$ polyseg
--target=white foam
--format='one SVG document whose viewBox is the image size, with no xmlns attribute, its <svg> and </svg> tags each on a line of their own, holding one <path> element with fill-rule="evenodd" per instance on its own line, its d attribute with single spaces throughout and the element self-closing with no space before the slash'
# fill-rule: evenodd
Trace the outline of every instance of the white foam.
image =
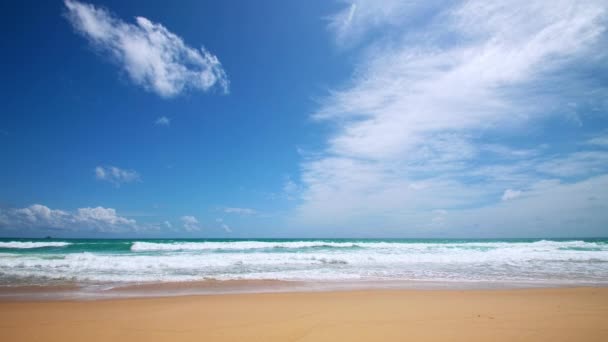
<svg viewBox="0 0 608 342">
<path fill-rule="evenodd" d="M 550 241 L 542 240 L 534 242 L 456 242 L 452 243 L 400 242 L 369 242 L 365 241 L 351 242 L 336 242 L 318 240 L 314 241 L 278 241 L 274 242 L 264 241 L 243 241 L 221 242 L 210 241 L 202 242 L 169 242 L 165 243 L 137 241 L 132 244 L 131 250 L 135 252 L 152 251 L 199 251 L 268 249 L 275 248 L 294 249 L 322 247 L 333 248 L 346 248 L 359 247 L 369 249 L 427 251 L 455 249 L 474 249 L 481 248 L 494 249 L 507 248 L 511 250 L 524 249 L 552 250 L 562 248 L 596 248 L 608 250 L 608 245 L 581 241 Z"/>
<path fill-rule="evenodd" d="M 344 248 L 355 247 L 359 244 L 349 242 L 306 241 L 274 242 L 256 241 L 213 242 L 177 242 L 165 243 L 147 242 L 135 241 L 131 247 L 131 251 L 176 251 L 199 250 L 242 250 L 257 249 L 280 248 L 290 248 L 294 249 L 301 248 L 324 247 Z"/>
<path fill-rule="evenodd" d="M 212 279 L 238 279 L 315 280 L 374 280 L 378 279 L 436 281 L 508 281 L 585 282 L 608 283 L 608 244 L 578 241 L 498 242 L 459 242 L 437 243 L 296 241 L 280 242 L 243 241 L 229 242 L 185 242 L 165 243 L 140 241 L 133 243 L 131 250 L 120 253 L 81 252 L 75 253 L 0 253 L 0 275 L 13 279 L 38 279 L 43 282 L 49 279 L 83 282 L 143 282 L 186 281 Z"/>
<path fill-rule="evenodd" d="M 69 245 L 72 243 L 64 242 L 31 242 L 13 241 L 8 242 L 0 242 L 0 248 L 26 249 L 36 248 L 51 247 L 64 247 Z"/>
</svg>

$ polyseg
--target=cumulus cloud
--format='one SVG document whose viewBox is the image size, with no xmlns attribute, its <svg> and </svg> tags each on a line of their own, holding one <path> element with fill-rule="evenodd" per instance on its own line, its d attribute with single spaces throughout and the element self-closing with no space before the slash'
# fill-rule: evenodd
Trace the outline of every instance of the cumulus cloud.
<svg viewBox="0 0 608 342">
<path fill-rule="evenodd" d="M 202 228 L 199 222 L 196 217 L 192 216 L 183 216 L 179 219 L 182 221 L 182 225 L 184 229 L 188 232 L 191 232 L 200 231 Z"/>
<path fill-rule="evenodd" d="M 256 210 L 249 208 L 228 207 L 227 207 L 223 209 L 224 212 L 228 214 L 248 215 L 254 215 L 258 213 Z"/>
<path fill-rule="evenodd" d="M 188 89 L 199 90 L 205 92 L 217 87 L 224 93 L 228 92 L 229 82 L 226 74 L 218 58 L 203 47 L 196 49 L 185 44 L 181 37 L 171 32 L 161 24 L 155 23 L 143 17 L 135 17 L 135 23 L 128 23 L 116 17 L 107 10 L 93 5 L 72 0 L 64 0 L 67 11 L 67 17 L 77 32 L 86 38 L 103 53 L 109 55 L 128 75 L 133 82 L 163 97 L 173 97 Z"/>
<path fill-rule="evenodd" d="M 126 183 L 137 182 L 141 180 L 140 175 L 136 171 L 132 170 L 127 170 L 123 169 L 113 166 L 97 166 L 95 169 L 95 178 L 98 180 L 106 181 L 118 187 L 122 184 Z"/>
<path fill-rule="evenodd" d="M 34 228 L 79 231 L 118 232 L 122 231 L 135 230 L 139 228 L 135 220 L 118 215 L 115 209 L 111 208 L 97 207 L 90 207 L 80 208 L 73 212 L 56 209 L 52 209 L 44 205 L 38 204 L 34 204 L 28 207 L 18 208 L 0 209 L 0 227 L 12 229 L 30 229 Z"/>
<path fill-rule="evenodd" d="M 311 116 L 320 122 L 330 123 L 334 129 L 323 150 L 301 162 L 296 220 L 307 225 L 421 227 L 437 217 L 437 210 L 448 210 L 450 215 L 440 215 L 445 227 L 453 227 L 463 208 L 488 208 L 522 201 L 500 201 L 506 189 L 526 189 L 526 200 L 530 198 L 529 188 L 542 181 L 577 176 L 576 182 L 607 172 L 604 151 L 547 151 L 537 146 L 522 147 L 517 141 L 519 128 L 545 124 L 548 120 L 580 114 L 572 103 L 585 104 L 586 108 L 604 108 L 608 87 L 589 81 L 587 69 L 606 70 L 607 7 L 604 1 L 512 1 L 505 3 L 472 0 L 444 3 L 391 1 L 385 6 L 372 1 L 355 1 L 349 4 L 330 21 L 329 28 L 340 41 L 354 40 L 364 45 L 351 80 L 321 100 L 319 109 Z M 572 192 L 585 188 L 563 186 Z"/>
<path fill-rule="evenodd" d="M 165 116 L 161 116 L 155 120 L 155 125 L 160 126 L 169 126 L 171 122 L 171 119 Z"/>
</svg>

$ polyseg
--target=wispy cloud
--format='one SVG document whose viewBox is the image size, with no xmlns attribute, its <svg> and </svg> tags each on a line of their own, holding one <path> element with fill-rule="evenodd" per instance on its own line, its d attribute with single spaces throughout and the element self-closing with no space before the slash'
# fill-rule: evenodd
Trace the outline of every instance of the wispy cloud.
<svg viewBox="0 0 608 342">
<path fill-rule="evenodd" d="M 215 87 L 219 88 L 224 94 L 228 92 L 229 82 L 226 74 L 218 58 L 203 47 L 199 49 L 195 49 L 185 44 L 182 38 L 166 29 L 163 25 L 151 21 L 143 17 L 136 17 L 134 24 L 128 23 L 115 16 L 105 9 L 93 5 L 72 0 L 65 0 L 65 5 L 67 9 L 67 17 L 77 32 L 81 34 L 103 53 L 107 54 L 126 71 L 133 82 L 163 97 L 170 97 L 175 96 L 188 89 L 200 90 L 205 92 Z"/>
<path fill-rule="evenodd" d="M 602 134 L 594 137 L 587 140 L 586 143 L 589 145 L 601 147 L 608 147 L 608 132 L 605 132 Z"/>
<path fill-rule="evenodd" d="M 126 183 L 137 182 L 141 180 L 140 174 L 133 170 L 127 170 L 123 169 L 113 166 L 97 166 L 95 169 L 95 178 L 99 180 L 106 181 L 118 187 L 122 184 Z"/>
<path fill-rule="evenodd" d="M 90 207 L 80 208 L 73 212 L 55 209 L 51 209 L 45 205 L 35 204 L 28 207 L 22 208 L 18 208 L 0 209 L 0 227 L 11 229 L 31 229 L 35 228 L 64 230 L 86 232 L 86 231 L 109 232 L 120 232 L 138 230 L 140 229 L 135 220 L 124 217 L 118 215 L 115 209 L 111 208 L 97 207 Z"/>
<path fill-rule="evenodd" d="M 224 212 L 228 214 L 248 215 L 254 215 L 258 213 L 255 209 L 247 208 L 229 207 L 227 207 L 223 209 Z"/>
<path fill-rule="evenodd" d="M 297 197 L 300 191 L 298 184 L 293 181 L 289 176 L 285 181 L 283 185 L 282 194 L 289 200 L 295 200 Z"/>
<path fill-rule="evenodd" d="M 570 177 L 591 175 L 604 173 L 608 172 L 608 151 L 580 151 L 568 155 L 551 158 L 538 164 L 536 168 L 539 172 L 553 176 L 565 178 Z"/>
<path fill-rule="evenodd" d="M 216 222 L 220 225 L 220 229 L 221 228 L 227 233 L 232 233 L 232 229 L 224 222 L 223 218 L 216 218 Z"/>
<path fill-rule="evenodd" d="M 202 227 L 200 223 L 196 217 L 192 216 L 182 216 L 180 219 L 182 223 L 182 225 L 185 231 L 190 232 L 201 231 Z"/>
<path fill-rule="evenodd" d="M 165 116 L 160 116 L 162 117 L 158 117 L 155 121 L 155 125 L 160 126 L 170 126 L 171 120 L 171 119 Z"/>
<path fill-rule="evenodd" d="M 468 215 L 487 211 L 488 206 L 514 205 L 523 201 L 501 201 L 507 189 L 525 189 L 526 198 L 545 199 L 550 192 L 546 187 L 530 193 L 535 184 L 557 177 L 575 175 L 588 179 L 606 171 L 603 153 L 585 151 L 550 155 L 534 146 L 522 147 L 514 142 L 519 127 L 537 125 L 560 116 L 581 115 L 571 103 L 583 103 L 587 106 L 603 106 L 608 88 L 589 81 L 577 66 L 605 68 L 605 53 L 607 6 L 603 1 L 515 1 L 499 3 L 473 0 L 444 3 L 439 7 L 433 2 L 389 2 L 385 8 L 370 1 L 356 1 L 337 14 L 329 26 L 339 40 L 356 40 L 365 46 L 352 80 L 325 98 L 313 118 L 321 122 L 330 122 L 335 129 L 322 153 L 303 159 L 298 187 L 301 204 L 297 209 L 297 219 L 301 222 L 353 227 L 353 223 L 362 226 L 422 227 L 430 223 L 440 209 L 445 228 L 465 223 L 454 220 L 466 208 Z M 584 188 L 560 184 L 557 188 L 577 191 Z"/>
<path fill-rule="evenodd" d="M 537 237 L 550 235 L 555 236 L 605 236 L 608 222 L 608 200 L 606 190 L 608 186 L 608 175 L 602 175 L 577 182 L 568 183 L 557 180 L 541 180 L 530 185 L 528 189 L 515 199 L 502 201 L 497 205 L 486 206 L 481 208 L 469 208 L 449 213 L 451 225 L 464 228 L 459 232 L 462 236 L 480 235 L 485 236 L 524 236 Z"/>
<path fill-rule="evenodd" d="M 435 0 L 419 1 L 386 0 L 382 1 L 359 0 L 353 1 L 344 1 L 347 5 L 340 11 L 329 17 L 328 29 L 335 35 L 336 41 L 341 47 L 350 47 L 358 44 L 364 37 L 366 33 L 382 28 L 396 26 L 401 26 L 408 21 L 424 14 L 424 11 L 434 7 L 441 2 Z"/>
</svg>

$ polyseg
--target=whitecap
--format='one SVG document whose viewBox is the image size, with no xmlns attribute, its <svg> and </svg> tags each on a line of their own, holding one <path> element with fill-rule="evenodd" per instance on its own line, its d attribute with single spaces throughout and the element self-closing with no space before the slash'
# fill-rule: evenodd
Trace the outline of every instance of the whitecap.
<svg viewBox="0 0 608 342">
<path fill-rule="evenodd" d="M 0 242 L 0 248 L 26 249 L 36 248 L 53 247 L 64 247 L 72 244 L 68 242 L 33 242 L 13 241 L 8 242 Z"/>
</svg>

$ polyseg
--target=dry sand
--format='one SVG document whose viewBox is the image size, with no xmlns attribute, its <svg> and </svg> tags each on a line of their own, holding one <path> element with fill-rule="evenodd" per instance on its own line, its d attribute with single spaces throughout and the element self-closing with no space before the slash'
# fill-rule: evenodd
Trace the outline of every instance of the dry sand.
<svg viewBox="0 0 608 342">
<path fill-rule="evenodd" d="M 131 341 L 336 341 L 340 342 L 355 341 L 608 341 L 608 288 L 563 288 L 549 289 L 461 291 L 413 290 L 384 290 L 347 292 L 250 294 L 217 295 L 92 301 L 0 302 L 0 341 Z"/>
</svg>

